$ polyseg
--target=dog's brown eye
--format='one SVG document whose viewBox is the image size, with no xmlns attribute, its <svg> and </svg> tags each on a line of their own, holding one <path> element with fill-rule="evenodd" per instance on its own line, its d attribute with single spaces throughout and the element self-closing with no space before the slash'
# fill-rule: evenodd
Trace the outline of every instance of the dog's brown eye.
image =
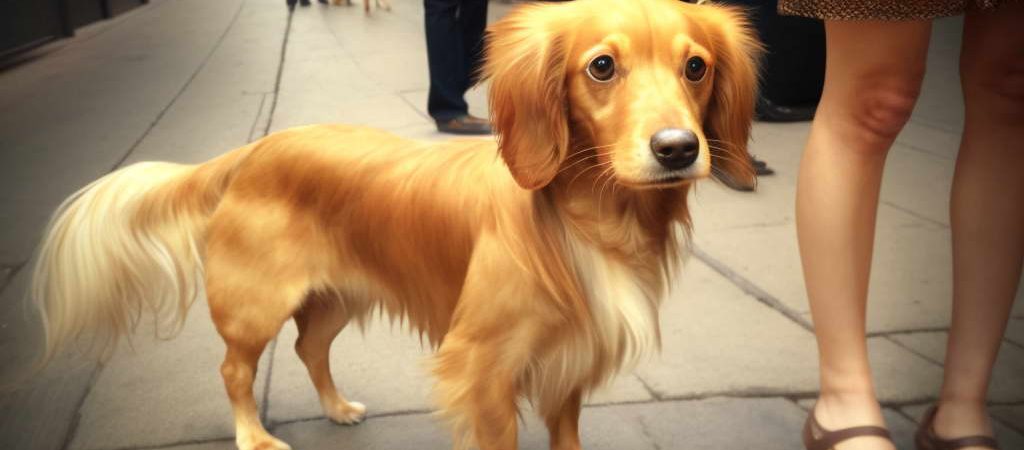
<svg viewBox="0 0 1024 450">
<path fill-rule="evenodd" d="M 615 73 L 615 66 L 614 61 L 610 55 L 601 55 L 592 60 L 588 67 L 587 71 L 591 78 L 600 82 L 606 82 L 612 79 Z"/>
<path fill-rule="evenodd" d="M 687 79 L 694 82 L 700 81 L 705 75 L 707 67 L 705 62 L 701 57 L 694 56 L 687 60 L 684 71 Z"/>
</svg>

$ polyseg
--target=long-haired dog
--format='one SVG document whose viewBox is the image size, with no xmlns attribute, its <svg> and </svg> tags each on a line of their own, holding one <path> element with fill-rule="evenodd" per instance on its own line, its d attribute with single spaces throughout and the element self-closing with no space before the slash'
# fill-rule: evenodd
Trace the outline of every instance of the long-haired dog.
<svg viewBox="0 0 1024 450">
<path fill-rule="evenodd" d="M 79 191 L 56 213 L 41 248 L 32 289 L 46 322 L 47 357 L 84 333 L 98 339 L 98 348 L 109 349 L 149 310 L 181 321 L 197 294 L 202 275 L 212 319 L 228 348 L 220 371 L 235 415 L 237 446 L 244 450 L 289 448 L 261 426 L 252 389 L 258 358 L 290 317 L 298 324 L 297 353 L 307 367 L 327 417 L 342 424 L 361 421 L 366 408 L 338 393 L 328 367 L 330 343 L 344 326 L 378 310 L 404 319 L 438 349 L 433 367 L 440 410 L 454 423 L 457 444 L 504 450 L 517 448 L 517 400 L 527 397 L 549 426 L 552 449 L 579 449 L 577 422 L 584 396 L 659 344 L 658 307 L 685 241 L 689 222 L 686 197 L 694 181 L 712 174 L 754 183 L 746 148 L 754 100 L 757 45 L 739 11 L 725 7 L 692 5 L 672 0 L 585 0 L 520 7 L 489 29 L 484 76 L 490 80 L 490 108 L 499 139 L 415 142 L 373 129 L 348 126 L 306 126 L 279 132 L 199 165 L 139 163 L 111 173 Z"/>
</svg>

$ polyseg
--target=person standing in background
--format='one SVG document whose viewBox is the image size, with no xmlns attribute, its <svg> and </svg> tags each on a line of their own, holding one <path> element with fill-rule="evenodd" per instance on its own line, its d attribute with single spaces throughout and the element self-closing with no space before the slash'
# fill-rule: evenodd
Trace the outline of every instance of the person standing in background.
<svg viewBox="0 0 1024 450">
<path fill-rule="evenodd" d="M 887 1 L 879 0 L 779 0 L 779 12 L 825 19 L 827 55 L 824 90 L 801 162 L 796 195 L 797 236 L 819 353 L 820 393 L 805 425 L 804 438 L 807 449 L 894 450 L 875 394 L 866 341 L 866 309 L 877 210 L 884 165 L 890 147 L 910 117 L 922 85 L 933 18 L 965 14 L 960 62 L 965 118 L 950 199 L 953 293 L 952 323 L 947 344 L 942 385 L 937 402 L 924 417 L 915 439 L 918 450 L 997 449 L 986 404 L 987 390 L 1019 282 L 1024 256 L 1024 86 L 1024 2 L 1005 0 L 942 0 Z"/>
<path fill-rule="evenodd" d="M 428 112 L 435 121 L 438 131 L 456 134 L 491 134 L 491 128 L 487 120 L 469 115 L 464 95 L 473 84 L 482 59 L 484 34 L 487 16 L 488 0 L 424 0 L 426 39 L 430 85 L 428 97 Z"/>
</svg>

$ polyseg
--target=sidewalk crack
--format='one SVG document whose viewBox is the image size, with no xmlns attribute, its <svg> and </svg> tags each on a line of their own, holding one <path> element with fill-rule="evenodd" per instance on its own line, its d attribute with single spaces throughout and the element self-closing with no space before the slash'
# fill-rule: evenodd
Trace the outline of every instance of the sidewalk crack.
<svg viewBox="0 0 1024 450">
<path fill-rule="evenodd" d="M 239 6 L 233 15 L 225 29 L 196 69 L 185 82 L 172 98 L 128 149 L 115 163 L 108 172 L 113 172 L 122 166 L 161 121 L 167 113 L 190 86 L 198 75 L 212 58 L 236 23 L 244 6 L 248 0 L 239 1 Z"/>
<path fill-rule="evenodd" d="M 813 332 L 813 325 L 798 312 L 787 306 L 775 297 L 725 264 L 706 253 L 694 244 L 690 250 L 694 257 L 703 262 L 716 272 L 723 276 L 745 293 L 766 306 L 778 312 L 809 332 Z"/>
</svg>

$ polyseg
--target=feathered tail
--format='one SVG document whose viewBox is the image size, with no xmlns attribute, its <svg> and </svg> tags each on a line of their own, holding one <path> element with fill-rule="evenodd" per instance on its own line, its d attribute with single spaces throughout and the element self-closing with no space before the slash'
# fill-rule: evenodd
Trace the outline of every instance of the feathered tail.
<svg viewBox="0 0 1024 450">
<path fill-rule="evenodd" d="M 137 163 L 109 174 L 78 191 L 62 203 L 52 218 L 42 241 L 33 274 L 31 294 L 43 320 L 45 331 L 45 350 L 40 363 L 45 364 L 63 347 L 80 337 L 88 337 L 88 350 L 102 357 L 109 356 L 120 338 L 134 329 L 144 313 L 151 310 L 162 323 L 172 325 L 171 333 L 178 331 L 200 288 L 202 261 L 199 250 L 209 216 L 216 207 L 240 160 L 248 153 L 248 146 L 201 165 L 185 165 L 155 162 Z"/>
</svg>

